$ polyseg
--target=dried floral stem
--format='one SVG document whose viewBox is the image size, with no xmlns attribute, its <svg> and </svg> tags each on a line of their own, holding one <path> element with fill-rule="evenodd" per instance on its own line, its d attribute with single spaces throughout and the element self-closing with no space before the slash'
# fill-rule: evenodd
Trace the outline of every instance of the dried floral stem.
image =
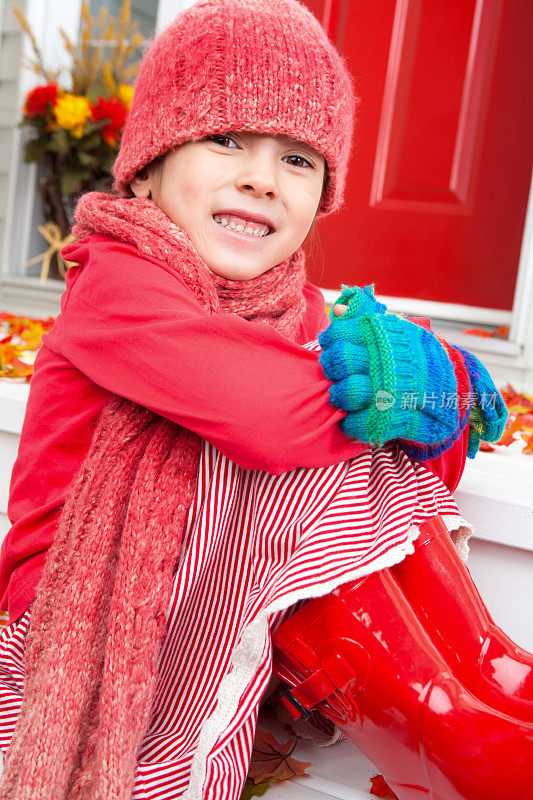
<svg viewBox="0 0 533 800">
<path fill-rule="evenodd" d="M 81 8 L 81 26 L 79 42 L 74 43 L 64 29 L 59 26 L 59 32 L 70 59 L 71 92 L 75 94 L 87 94 L 93 85 L 105 86 L 111 93 L 116 93 L 120 85 L 125 83 L 130 84 L 135 77 L 139 63 L 130 63 L 136 52 L 144 43 L 144 38 L 140 32 L 138 21 L 131 21 L 131 0 L 123 0 L 117 20 L 110 16 L 107 6 L 102 7 L 97 18 L 91 15 L 88 0 L 83 0 Z M 30 25 L 20 8 L 14 5 L 13 10 L 22 30 L 29 36 L 35 59 L 27 61 L 24 65 L 42 77 L 46 82 L 57 81 L 61 70 L 53 72 L 46 69 L 44 64 L 42 54 Z"/>
<path fill-rule="evenodd" d="M 56 81 L 59 75 L 59 71 L 53 71 L 47 70 L 44 64 L 41 51 L 28 21 L 19 6 L 13 5 L 12 10 L 23 32 L 27 34 L 31 42 L 35 60 L 21 59 L 22 66 L 30 70 L 43 77 L 45 81 L 50 82 Z"/>
</svg>

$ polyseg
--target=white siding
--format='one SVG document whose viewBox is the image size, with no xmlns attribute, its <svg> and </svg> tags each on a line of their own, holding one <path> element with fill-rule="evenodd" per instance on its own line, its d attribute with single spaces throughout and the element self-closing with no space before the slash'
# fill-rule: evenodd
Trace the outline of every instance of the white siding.
<svg viewBox="0 0 533 800">
<path fill-rule="evenodd" d="M 0 252 L 2 251 L 6 214 L 7 195 L 10 175 L 13 164 L 13 135 L 20 116 L 18 85 L 20 70 L 22 35 L 17 21 L 12 11 L 12 3 L 8 0 L 0 0 Z M 17 5 L 25 12 L 26 0 L 18 0 Z"/>
</svg>

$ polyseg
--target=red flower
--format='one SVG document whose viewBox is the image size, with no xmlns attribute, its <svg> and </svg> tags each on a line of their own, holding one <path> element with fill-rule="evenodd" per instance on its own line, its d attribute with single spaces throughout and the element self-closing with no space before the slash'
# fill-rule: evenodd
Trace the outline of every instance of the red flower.
<svg viewBox="0 0 533 800">
<path fill-rule="evenodd" d="M 58 91 L 58 86 L 55 82 L 42 86 L 38 86 L 27 94 L 26 101 L 24 107 L 24 114 L 28 117 L 41 115 L 45 116 L 48 109 L 48 104 L 55 105 L 57 101 Z"/>
<path fill-rule="evenodd" d="M 108 124 L 102 128 L 102 138 L 109 144 L 114 146 L 124 125 L 128 112 L 124 105 L 117 98 L 113 97 L 106 100 L 103 96 L 99 96 L 97 104 L 91 106 L 92 121 L 109 120 Z"/>
</svg>

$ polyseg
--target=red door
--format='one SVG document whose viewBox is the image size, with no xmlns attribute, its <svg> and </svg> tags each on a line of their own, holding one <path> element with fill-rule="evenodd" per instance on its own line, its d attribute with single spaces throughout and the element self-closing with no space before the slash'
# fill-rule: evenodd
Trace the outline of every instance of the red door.
<svg viewBox="0 0 533 800">
<path fill-rule="evenodd" d="M 532 0 L 308 0 L 307 4 L 324 25 L 333 42 L 345 56 L 361 99 L 344 208 L 318 225 L 323 255 L 310 252 L 310 279 L 323 288 L 338 289 L 341 283 L 356 284 L 376 283 L 376 293 L 508 310 L 512 307 L 533 162 L 533 61 L 531 56 Z"/>
</svg>

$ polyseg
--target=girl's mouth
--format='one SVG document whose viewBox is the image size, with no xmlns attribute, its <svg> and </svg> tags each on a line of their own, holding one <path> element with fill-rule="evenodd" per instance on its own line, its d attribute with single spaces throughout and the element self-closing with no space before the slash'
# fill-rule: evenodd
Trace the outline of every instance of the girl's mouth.
<svg viewBox="0 0 533 800">
<path fill-rule="evenodd" d="M 258 222 L 250 221 L 234 215 L 222 213 L 213 215 L 213 218 L 217 224 L 233 234 L 239 236 L 239 238 L 263 238 L 271 233 L 272 229 L 267 225 Z"/>
</svg>

